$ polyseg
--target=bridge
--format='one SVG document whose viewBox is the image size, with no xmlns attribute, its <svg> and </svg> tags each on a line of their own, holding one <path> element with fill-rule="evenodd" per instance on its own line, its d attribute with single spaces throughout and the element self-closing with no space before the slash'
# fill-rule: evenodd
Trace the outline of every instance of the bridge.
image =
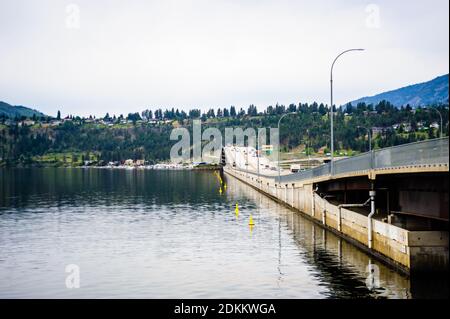
<svg viewBox="0 0 450 319">
<path fill-rule="evenodd" d="M 447 137 L 375 150 L 356 156 L 327 163 L 314 168 L 295 173 L 285 170 L 278 171 L 278 163 L 270 161 L 251 148 L 235 146 L 224 147 L 222 151 L 222 164 L 225 175 L 241 180 L 275 200 L 297 211 L 376 257 L 406 273 L 425 271 L 447 270 L 448 264 L 448 240 L 449 142 Z"/>
</svg>

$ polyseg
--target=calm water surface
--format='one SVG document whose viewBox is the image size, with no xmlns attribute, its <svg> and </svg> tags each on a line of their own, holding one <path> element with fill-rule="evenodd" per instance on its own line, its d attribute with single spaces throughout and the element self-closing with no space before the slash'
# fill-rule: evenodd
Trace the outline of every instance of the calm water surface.
<svg viewBox="0 0 450 319">
<path fill-rule="evenodd" d="M 385 297 L 390 298 L 448 297 L 447 279 L 410 279 L 377 262 L 356 248 L 232 178 L 225 179 L 228 188 L 220 195 L 218 178 L 212 172 L 48 168 L 44 169 L 0 169 L 0 298 L 309 298 Z M 65 266 L 76 263 L 80 270 L 80 289 L 67 289 Z M 374 263 L 379 271 L 370 290 L 367 285 L 367 266 Z M 247 223 L 251 214 L 256 225 L 250 229 Z M 236 201 L 241 209 L 238 217 L 234 212 Z"/>
</svg>

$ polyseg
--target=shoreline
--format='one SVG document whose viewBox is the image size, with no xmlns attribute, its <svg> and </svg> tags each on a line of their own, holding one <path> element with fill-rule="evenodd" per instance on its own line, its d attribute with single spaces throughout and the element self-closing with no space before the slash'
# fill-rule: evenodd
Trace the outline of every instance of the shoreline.
<svg viewBox="0 0 450 319">
<path fill-rule="evenodd" d="M 96 165 L 88 166 L 83 165 L 79 166 L 75 166 L 53 165 L 47 165 L 32 164 L 28 165 L 1 165 L 0 169 L 16 169 L 39 168 L 59 168 L 82 169 L 88 169 L 92 168 L 97 169 L 125 170 L 169 170 L 173 171 L 198 170 L 221 170 L 219 165 L 191 166 L 172 166 L 165 164 L 165 166 L 157 166 L 162 164 L 139 166 L 94 166 Z"/>
</svg>

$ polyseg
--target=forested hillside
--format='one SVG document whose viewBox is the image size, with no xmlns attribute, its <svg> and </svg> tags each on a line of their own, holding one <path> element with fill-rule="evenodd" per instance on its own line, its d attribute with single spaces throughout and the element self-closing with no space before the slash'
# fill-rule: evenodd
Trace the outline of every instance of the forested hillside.
<svg viewBox="0 0 450 319">
<path fill-rule="evenodd" d="M 0 116 L 5 116 L 11 118 L 15 118 L 28 117 L 28 118 L 45 116 L 44 114 L 40 112 L 30 108 L 23 106 L 14 106 L 9 104 L 5 102 L 0 101 Z"/>
<path fill-rule="evenodd" d="M 355 106 L 359 103 L 376 104 L 384 100 L 388 101 L 395 106 L 399 107 L 409 105 L 413 107 L 423 106 L 437 104 L 447 104 L 449 97 L 449 75 L 446 74 L 429 81 L 408 86 L 394 90 L 378 94 L 374 96 L 362 98 L 352 102 Z"/>
<path fill-rule="evenodd" d="M 101 119 L 82 119 L 76 116 L 64 119 L 49 119 L 12 121 L 4 117 L 0 117 L 0 161 L 3 165 L 28 164 L 37 163 L 49 165 L 81 165 L 84 160 L 121 161 L 128 159 L 144 159 L 150 162 L 168 160 L 171 146 L 175 143 L 169 139 L 172 128 L 182 126 L 192 130 L 192 120 L 198 118 L 202 119 L 202 128 L 217 127 L 223 131 L 227 127 L 276 127 L 280 116 L 288 112 L 296 112 L 282 119 L 280 137 L 284 151 L 293 150 L 307 154 L 323 155 L 327 153 L 330 143 L 330 123 L 326 105 L 314 103 L 285 106 L 281 105 L 271 106 L 260 112 L 253 104 L 246 110 L 241 109 L 237 112 L 234 107 L 227 109 L 210 110 L 202 114 L 196 109 L 187 113 L 176 110 L 156 110 L 155 114 L 149 110 L 118 118 L 107 115 Z M 439 115 L 436 109 L 419 108 L 415 109 L 408 107 L 399 109 L 387 102 L 383 101 L 374 106 L 361 103 L 356 106 L 349 105 L 336 110 L 335 127 L 336 155 L 351 155 L 368 150 L 368 130 L 373 134 L 373 147 L 378 148 L 426 139 L 439 137 Z M 448 135 L 448 106 L 437 107 L 444 119 L 444 135 Z"/>
</svg>

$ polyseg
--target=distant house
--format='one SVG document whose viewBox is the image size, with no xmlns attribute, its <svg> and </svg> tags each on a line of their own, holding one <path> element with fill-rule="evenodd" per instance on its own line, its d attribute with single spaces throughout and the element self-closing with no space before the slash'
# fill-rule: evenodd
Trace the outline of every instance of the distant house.
<svg viewBox="0 0 450 319">
<path fill-rule="evenodd" d="M 84 162 L 84 166 L 91 166 L 95 164 L 95 161 L 91 160 L 85 160 Z"/>
<path fill-rule="evenodd" d="M 440 125 L 436 122 L 432 122 L 434 123 L 431 123 L 429 127 L 433 129 L 439 129 Z"/>
<path fill-rule="evenodd" d="M 381 134 L 385 132 L 386 130 L 386 128 L 382 127 L 372 127 L 372 135 L 375 136 L 379 134 Z"/>
<path fill-rule="evenodd" d="M 424 123 L 421 121 L 420 120 L 417 124 L 417 128 L 420 130 L 422 130 L 424 127 Z"/>
<path fill-rule="evenodd" d="M 50 122 L 50 125 L 53 126 L 58 126 L 62 124 L 62 121 L 58 120 L 54 120 Z"/>
<path fill-rule="evenodd" d="M 409 123 L 402 123 L 403 131 L 407 133 L 411 132 L 412 130 L 411 124 Z"/>
<path fill-rule="evenodd" d="M 134 165 L 134 161 L 131 159 L 127 159 L 126 161 L 125 159 L 124 165 L 130 166 Z"/>
<path fill-rule="evenodd" d="M 35 121 L 31 120 L 24 120 L 20 122 L 17 124 L 20 126 L 31 126 L 35 124 Z"/>
</svg>

